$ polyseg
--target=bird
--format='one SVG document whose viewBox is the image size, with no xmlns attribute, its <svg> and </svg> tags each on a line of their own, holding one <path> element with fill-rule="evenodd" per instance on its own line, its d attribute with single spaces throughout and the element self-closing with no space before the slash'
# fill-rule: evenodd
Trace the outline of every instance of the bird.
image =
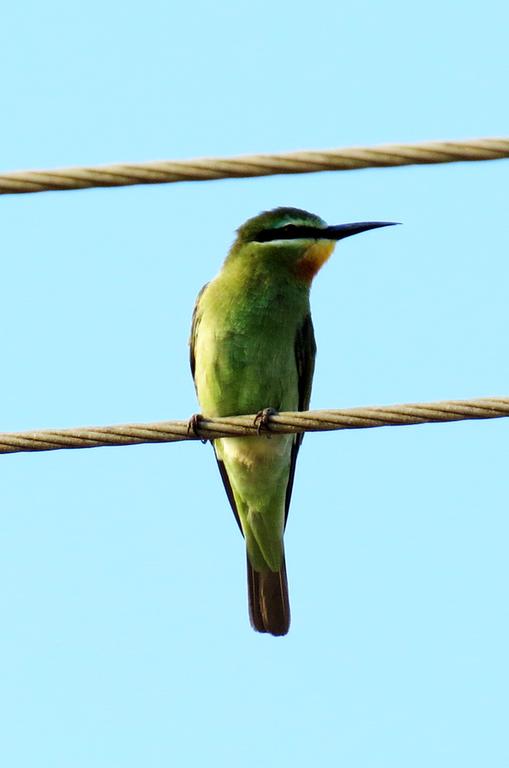
<svg viewBox="0 0 509 768">
<path fill-rule="evenodd" d="M 228 499 L 246 544 L 249 615 L 252 627 L 259 632 L 279 636 L 287 635 L 290 624 L 290 609 L 283 537 L 289 510 L 297 457 L 304 434 L 270 434 L 270 415 L 279 411 L 304 411 L 309 407 L 316 352 L 316 347 L 309 298 L 313 278 L 331 255 L 338 241 L 356 234 L 397 223 L 372 221 L 329 226 L 318 216 L 295 207 L 278 207 L 250 218 L 241 226 L 218 275 L 204 286 L 198 295 L 193 313 L 190 341 L 190 364 L 201 412 L 189 421 L 196 435 L 200 417 L 208 418 L 257 413 L 258 435 L 222 438 L 211 441 Z"/>
</svg>

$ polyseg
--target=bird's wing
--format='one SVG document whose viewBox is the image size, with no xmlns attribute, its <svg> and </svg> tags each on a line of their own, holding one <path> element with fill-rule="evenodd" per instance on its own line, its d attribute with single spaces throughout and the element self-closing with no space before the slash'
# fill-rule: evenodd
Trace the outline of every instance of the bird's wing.
<svg viewBox="0 0 509 768">
<path fill-rule="evenodd" d="M 227 471 L 223 461 L 218 456 L 214 443 L 212 443 L 216 460 L 224 487 L 238 526 L 243 536 L 244 536 L 244 531 L 243 531 L 233 492 Z"/>
<path fill-rule="evenodd" d="M 199 293 L 196 300 L 193 312 L 190 338 L 189 342 L 190 352 L 190 364 L 193 380 L 196 387 L 195 376 L 195 366 L 196 368 L 195 351 L 196 339 L 201 318 L 199 314 L 199 308 L 200 300 L 208 284 L 207 282 L 202 288 Z"/>
<path fill-rule="evenodd" d="M 196 365 L 196 359 L 195 355 L 196 343 L 201 317 L 199 310 L 200 300 L 208 284 L 207 282 L 202 288 L 197 297 L 193 313 L 191 331 L 189 344 L 190 346 L 190 365 L 193 378 L 196 387 L 195 373 Z M 243 533 L 240 520 L 235 501 L 233 492 L 224 463 L 218 456 L 213 441 L 212 443 L 216 459 L 228 499 L 232 508 L 233 512 L 241 533 Z"/>
<path fill-rule="evenodd" d="M 298 410 L 303 411 L 309 408 L 316 353 L 316 346 L 311 316 L 309 313 L 297 332 L 295 342 L 295 355 L 298 378 Z M 287 520 L 293 486 L 297 456 L 304 434 L 296 434 L 292 448 L 290 468 L 285 500 L 285 525 Z"/>
</svg>

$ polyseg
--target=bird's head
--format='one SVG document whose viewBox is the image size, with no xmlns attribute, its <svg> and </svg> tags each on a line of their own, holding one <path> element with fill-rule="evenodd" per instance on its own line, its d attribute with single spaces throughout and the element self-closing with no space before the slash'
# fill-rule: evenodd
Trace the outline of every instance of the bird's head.
<svg viewBox="0 0 509 768">
<path fill-rule="evenodd" d="M 267 264 L 273 269 L 275 265 L 291 272 L 304 281 L 309 283 L 332 253 L 338 240 L 372 229 L 392 225 L 394 222 L 363 222 L 329 226 L 318 216 L 297 208 L 281 207 L 260 214 L 246 221 L 237 231 L 237 237 L 228 256 L 228 261 L 239 259 L 257 260 L 261 264 Z"/>
</svg>

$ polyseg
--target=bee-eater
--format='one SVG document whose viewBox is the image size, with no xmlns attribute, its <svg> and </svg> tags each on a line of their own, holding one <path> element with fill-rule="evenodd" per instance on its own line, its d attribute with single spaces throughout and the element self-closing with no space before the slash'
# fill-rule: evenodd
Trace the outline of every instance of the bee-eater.
<svg viewBox="0 0 509 768">
<path fill-rule="evenodd" d="M 281 207 L 258 215 L 241 226 L 219 274 L 201 290 L 194 309 L 190 343 L 191 367 L 202 414 L 207 418 L 260 412 L 263 423 L 266 409 L 286 411 L 307 410 L 309 406 L 316 350 L 309 300 L 311 281 L 331 254 L 338 240 L 375 228 L 393 224 L 386 222 L 368 222 L 329 226 L 319 217 L 300 209 Z M 304 435 L 261 435 L 249 437 L 215 439 L 213 445 L 222 480 L 237 522 L 246 541 L 250 622 L 255 630 L 284 636 L 289 630 L 290 614 L 283 537 L 291 496 L 297 455 Z"/>
</svg>

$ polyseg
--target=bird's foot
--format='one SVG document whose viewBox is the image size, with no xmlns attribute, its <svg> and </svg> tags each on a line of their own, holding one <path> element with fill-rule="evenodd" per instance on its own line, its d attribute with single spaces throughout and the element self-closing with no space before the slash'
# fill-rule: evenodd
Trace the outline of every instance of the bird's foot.
<svg viewBox="0 0 509 768">
<path fill-rule="evenodd" d="M 271 407 L 266 408 L 261 410 L 255 415 L 254 424 L 257 428 L 258 435 L 261 435 L 262 431 L 268 432 L 267 436 L 270 440 L 271 436 L 270 417 L 278 414 L 278 412 L 275 408 Z"/>
<path fill-rule="evenodd" d="M 201 414 L 196 413 L 192 415 L 188 421 L 187 430 L 188 435 L 192 434 L 196 437 L 200 439 L 203 444 L 207 444 L 207 439 L 201 438 L 199 432 L 200 427 L 200 423 L 203 417 Z"/>
</svg>

